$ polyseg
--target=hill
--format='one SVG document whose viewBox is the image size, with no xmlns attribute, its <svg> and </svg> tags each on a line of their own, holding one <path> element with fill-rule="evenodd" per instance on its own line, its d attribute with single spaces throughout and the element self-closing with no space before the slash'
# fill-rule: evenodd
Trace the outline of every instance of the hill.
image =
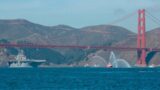
<svg viewBox="0 0 160 90">
<path fill-rule="evenodd" d="M 81 28 L 76 28 L 65 25 L 50 26 L 46 26 L 38 24 L 33 23 L 29 21 L 21 19 L 17 19 L 13 20 L 0 20 L 0 39 L 3 40 L 3 39 L 8 41 L 8 42 L 29 43 L 44 44 L 65 45 L 90 45 L 95 46 L 93 45 L 100 46 L 126 46 L 135 47 L 136 45 L 136 34 L 124 28 L 119 26 L 107 25 L 101 25 L 89 26 Z M 104 51 L 100 50 L 92 50 L 72 49 L 37 49 L 41 51 L 36 51 L 36 49 L 32 49 L 31 51 L 33 51 L 33 55 L 28 54 L 31 52 L 26 52 L 29 50 L 25 50 L 26 54 L 28 58 L 36 58 L 34 59 L 42 58 L 47 60 L 55 64 L 67 64 L 78 63 L 84 60 L 89 54 L 94 53 L 98 53 L 107 60 L 108 60 L 109 52 Z M 160 45 L 158 42 L 158 38 L 160 34 L 160 28 L 157 28 L 148 32 L 147 33 L 147 47 L 159 47 Z M 135 64 L 136 58 L 136 52 L 125 52 L 115 51 L 118 57 L 126 59 L 131 65 Z M 156 54 L 156 55 L 151 62 L 151 64 L 157 64 L 159 61 L 157 56 L 160 54 Z M 34 55 L 44 56 L 43 57 L 39 57 L 35 56 Z M 47 51 L 50 54 L 46 54 Z M 53 55 L 54 57 L 51 56 Z"/>
</svg>

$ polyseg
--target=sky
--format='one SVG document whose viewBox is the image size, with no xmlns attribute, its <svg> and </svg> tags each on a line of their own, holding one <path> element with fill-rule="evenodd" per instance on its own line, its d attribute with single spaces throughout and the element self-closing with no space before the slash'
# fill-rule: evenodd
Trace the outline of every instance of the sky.
<svg viewBox="0 0 160 90">
<path fill-rule="evenodd" d="M 48 26 L 52 26 L 62 24 L 68 25 L 74 27 L 79 28 L 87 26 L 105 24 L 109 24 L 118 25 L 126 28 L 130 30 L 135 31 L 135 30 L 137 26 L 137 17 L 136 12 L 138 9 L 142 9 L 144 8 L 146 9 L 156 17 L 160 20 L 160 4 L 159 0 L 0 0 L 0 19 L 25 19 L 30 21 L 36 23 Z M 147 20 L 147 29 L 149 30 L 153 28 L 160 27 L 156 24 L 148 19 Z M 120 22 L 115 23 L 111 23 L 113 22 L 120 19 L 124 16 L 128 15 L 135 12 L 135 15 L 127 19 Z"/>
</svg>

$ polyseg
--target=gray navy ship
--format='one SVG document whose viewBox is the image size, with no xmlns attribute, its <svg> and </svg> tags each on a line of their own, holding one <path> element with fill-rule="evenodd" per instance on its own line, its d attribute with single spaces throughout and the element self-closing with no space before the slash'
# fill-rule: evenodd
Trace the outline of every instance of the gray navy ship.
<svg viewBox="0 0 160 90">
<path fill-rule="evenodd" d="M 21 67 L 19 68 L 23 67 L 25 68 L 26 67 L 37 67 L 41 64 L 46 62 L 46 60 L 37 60 L 31 59 L 27 59 L 22 50 L 21 50 L 17 56 L 16 55 L 15 60 L 9 60 L 8 62 L 8 66 L 12 68 L 13 67 L 14 68 L 18 67 L 16 68 Z"/>
</svg>

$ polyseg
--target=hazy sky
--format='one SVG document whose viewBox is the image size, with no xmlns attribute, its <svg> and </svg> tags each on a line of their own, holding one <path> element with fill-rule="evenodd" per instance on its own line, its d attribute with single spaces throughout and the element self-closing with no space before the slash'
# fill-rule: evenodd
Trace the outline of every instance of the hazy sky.
<svg viewBox="0 0 160 90">
<path fill-rule="evenodd" d="M 160 0 L 0 0 L 0 19 L 15 19 L 19 18 L 22 19 L 26 19 L 33 22 L 45 25 L 50 26 L 61 24 L 64 24 L 79 28 L 80 27 L 88 26 L 90 25 L 107 24 L 111 24 L 109 23 L 133 12 L 134 12 L 140 8 L 145 8 L 155 16 L 160 19 Z M 129 19 L 122 22 L 117 23 L 114 25 L 120 25 L 132 30 L 136 29 L 137 21 L 136 15 Z M 158 25 L 157 25 L 152 22 L 147 22 L 148 26 L 148 29 L 156 27 L 158 27 Z"/>
</svg>

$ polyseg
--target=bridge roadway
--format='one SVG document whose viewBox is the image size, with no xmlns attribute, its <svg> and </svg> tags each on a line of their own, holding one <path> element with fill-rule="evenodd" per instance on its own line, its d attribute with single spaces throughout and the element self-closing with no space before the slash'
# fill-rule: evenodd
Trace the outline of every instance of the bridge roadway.
<svg viewBox="0 0 160 90">
<path fill-rule="evenodd" d="M 87 49 L 97 49 L 110 50 L 114 50 L 129 51 L 140 51 L 138 50 L 142 51 L 141 50 L 151 51 L 160 52 L 160 48 L 142 48 L 128 47 L 117 46 L 113 47 L 109 46 L 85 46 L 71 45 L 47 45 L 43 44 L 45 45 L 35 44 L 16 44 L 10 43 L 6 43 L 4 44 L 0 44 L 1 49 L 2 48 L 7 47 L 12 47 L 27 48 L 72 48 Z"/>
</svg>

